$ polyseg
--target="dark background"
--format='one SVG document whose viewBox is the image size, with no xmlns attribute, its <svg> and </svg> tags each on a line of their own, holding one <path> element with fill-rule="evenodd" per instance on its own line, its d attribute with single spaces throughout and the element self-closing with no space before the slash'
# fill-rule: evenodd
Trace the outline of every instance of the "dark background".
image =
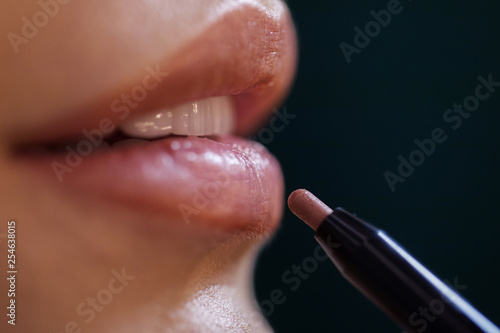
<svg viewBox="0 0 500 333">
<path fill-rule="evenodd" d="M 364 30 L 366 23 L 373 20 L 370 11 L 386 9 L 389 1 L 344 1 L 295 0 L 288 1 L 298 32 L 300 47 L 300 59 L 296 82 L 289 98 L 284 104 L 288 113 L 298 115 L 280 132 L 276 132 L 266 145 L 281 161 L 286 180 L 286 195 L 298 188 L 307 188 L 331 206 L 342 206 L 384 229 L 440 278 L 460 285 L 462 295 L 496 324 L 500 326 L 500 203 L 500 137 L 498 129 L 500 122 L 500 87 L 454 131 L 443 119 L 443 113 L 455 103 L 462 104 L 466 96 L 473 95 L 480 75 L 486 78 L 491 73 L 494 81 L 500 82 L 500 6 L 498 1 L 458 1 L 402 0 L 403 12 L 392 16 L 391 22 L 358 54 L 352 54 L 352 62 L 348 64 L 339 46 L 342 41 L 353 45 L 355 25 Z M 402 332 L 389 319 L 346 281 L 329 261 L 318 262 L 318 268 L 302 280 L 296 291 L 290 290 L 296 284 L 283 280 L 283 274 L 310 257 L 317 246 L 312 231 L 286 209 L 283 224 L 276 236 L 264 249 L 257 266 L 256 283 L 258 301 L 268 305 L 272 290 L 281 290 L 281 304 L 263 308 L 275 332 Z M 448 137 L 404 182 L 395 185 L 395 193 L 391 191 L 383 175 L 386 170 L 397 174 L 399 154 L 406 158 L 417 148 L 413 140 L 429 138 L 434 128 L 442 128 Z"/>
</svg>

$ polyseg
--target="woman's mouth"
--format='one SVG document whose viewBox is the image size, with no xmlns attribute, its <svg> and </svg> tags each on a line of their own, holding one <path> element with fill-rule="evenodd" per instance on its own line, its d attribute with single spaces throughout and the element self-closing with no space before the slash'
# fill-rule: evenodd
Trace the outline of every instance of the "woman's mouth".
<svg viewBox="0 0 500 333">
<path fill-rule="evenodd" d="M 295 65 L 295 37 L 288 13 L 277 16 L 270 16 L 258 8 L 251 7 L 233 11 L 223 16 L 201 35 L 176 54 L 158 65 L 169 73 L 155 82 L 140 75 L 124 89 L 116 89 L 85 105 L 86 112 L 76 112 L 73 117 L 61 117 L 44 125 L 44 131 L 33 131 L 19 139 L 13 155 L 21 168 L 27 169 L 30 181 L 49 182 L 53 188 L 83 200 L 106 200 L 148 214 L 160 214 L 171 223 L 187 226 L 210 226 L 225 230 L 252 229 L 259 233 L 273 230 L 280 220 L 283 207 L 283 181 L 278 161 L 261 145 L 233 135 L 247 135 L 261 124 L 269 110 L 282 100 L 290 85 Z M 240 20 L 249 16 L 253 17 L 252 24 Z M 260 24 L 267 24 L 267 29 L 255 29 Z M 144 88 L 144 82 L 148 82 L 153 89 Z"/>
<path fill-rule="evenodd" d="M 83 130 L 83 137 L 64 143 L 28 146 L 20 150 L 20 159 L 46 180 L 85 195 L 105 197 L 145 211 L 156 212 L 177 223 L 226 227 L 231 229 L 251 227 L 263 231 L 275 225 L 281 216 L 283 190 L 282 177 L 278 163 L 270 153 L 260 144 L 237 137 L 229 135 L 233 128 L 233 111 L 229 97 L 218 97 L 191 103 L 142 115 L 125 122 L 109 135 L 105 136 L 104 128 Z"/>
</svg>

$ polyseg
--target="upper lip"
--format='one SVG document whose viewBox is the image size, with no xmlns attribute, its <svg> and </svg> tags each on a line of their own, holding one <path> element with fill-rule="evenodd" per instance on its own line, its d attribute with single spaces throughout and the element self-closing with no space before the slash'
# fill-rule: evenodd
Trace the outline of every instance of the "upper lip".
<svg viewBox="0 0 500 333">
<path fill-rule="evenodd" d="M 148 66 L 169 73 L 154 90 L 149 91 L 146 99 L 130 110 L 127 119 L 135 115 L 192 101 L 217 96 L 233 95 L 236 109 L 236 134 L 248 135 L 263 121 L 271 109 L 284 98 L 292 81 L 295 65 L 295 37 L 290 17 L 286 9 L 278 19 L 257 6 L 242 5 L 224 15 L 174 54 Z M 130 92 L 134 87 L 142 84 L 145 70 L 125 87 L 106 93 L 82 106 L 70 119 L 64 117 L 13 134 L 18 136 L 17 142 L 23 144 L 28 143 L 53 142 L 80 136 L 83 129 L 98 128 L 100 120 L 108 117 L 117 126 L 123 121 L 111 112 L 110 106 L 121 94 Z"/>
</svg>

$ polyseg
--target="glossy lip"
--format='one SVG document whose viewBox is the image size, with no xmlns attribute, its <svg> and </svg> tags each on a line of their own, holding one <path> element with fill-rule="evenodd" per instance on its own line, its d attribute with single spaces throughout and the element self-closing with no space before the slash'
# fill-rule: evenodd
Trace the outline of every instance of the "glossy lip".
<svg viewBox="0 0 500 333">
<path fill-rule="evenodd" d="M 31 169 L 29 174 L 35 174 L 38 180 L 48 181 L 63 189 L 105 197 L 142 210 L 161 213 L 166 219 L 187 225 L 207 225 L 229 230 L 250 228 L 260 233 L 275 229 L 281 216 L 283 204 L 283 181 L 278 163 L 261 145 L 236 137 L 227 136 L 212 140 L 194 137 L 181 138 L 171 137 L 145 145 L 96 153 L 84 158 L 78 166 L 59 183 L 52 167 L 53 162 L 64 162 L 65 155 L 50 154 L 22 155 L 17 158 L 21 167 Z M 240 9 L 229 12 L 175 56 L 165 61 L 169 66 L 159 66 L 170 73 L 163 81 L 130 115 L 149 111 L 207 97 L 234 94 L 238 134 L 247 134 L 264 120 L 270 109 L 284 97 L 291 83 L 295 66 L 295 35 L 289 14 L 285 11 L 281 17 L 271 17 L 257 8 L 241 6 Z M 19 142 L 37 142 L 52 141 L 70 137 L 77 138 L 83 129 L 98 128 L 99 121 L 109 114 L 109 105 L 117 93 L 89 106 L 76 117 L 53 122 L 42 131 L 32 131 L 31 135 L 20 138 Z M 242 15 L 267 27 L 261 31 L 241 20 Z M 112 122 L 117 126 L 122 120 L 115 118 Z M 213 52 L 218 49 L 225 52 Z"/>
<path fill-rule="evenodd" d="M 236 135 L 250 135 L 267 117 L 271 108 L 275 107 L 286 95 L 295 73 L 296 57 L 296 38 L 293 24 L 285 5 L 279 17 L 267 13 L 261 8 L 245 4 L 242 0 L 241 5 L 221 17 L 207 29 L 173 55 L 148 65 L 152 68 L 157 68 L 162 72 L 169 73 L 155 89 L 148 92 L 147 99 L 141 102 L 123 119 L 112 111 L 112 103 L 124 93 L 130 93 L 133 88 L 141 85 L 146 71 L 140 70 L 136 79 L 109 92 L 99 98 L 79 107 L 79 111 L 73 114 L 71 118 L 61 116 L 57 119 L 48 119 L 45 124 L 25 122 L 24 127 L 15 126 L 10 134 L 18 143 L 56 141 L 81 135 L 82 129 L 98 128 L 101 119 L 108 117 L 117 125 L 135 115 L 211 97 L 224 96 L 232 96 L 236 109 Z"/>
<path fill-rule="evenodd" d="M 143 145 L 119 148 L 94 153 L 83 160 L 71 173 L 65 174 L 63 184 L 84 193 L 101 195 L 152 213 L 159 213 L 176 223 L 222 227 L 229 229 L 252 228 L 261 232 L 275 226 L 281 216 L 283 192 L 281 171 L 276 159 L 260 144 L 236 137 L 228 136 L 220 137 L 215 140 L 190 136 L 188 137 L 170 137 Z M 44 178 L 55 184 L 58 183 L 51 166 L 54 161 L 64 163 L 65 155 L 51 155 L 41 154 L 37 156 L 29 156 L 26 164 L 31 166 Z"/>
</svg>

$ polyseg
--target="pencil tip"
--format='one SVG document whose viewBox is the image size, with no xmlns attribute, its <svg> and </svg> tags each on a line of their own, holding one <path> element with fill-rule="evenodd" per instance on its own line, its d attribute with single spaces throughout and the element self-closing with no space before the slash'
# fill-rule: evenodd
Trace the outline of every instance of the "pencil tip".
<svg viewBox="0 0 500 333">
<path fill-rule="evenodd" d="M 288 205 L 290 210 L 314 230 L 317 230 L 326 217 L 334 211 L 306 189 L 298 189 L 291 193 L 288 199 Z"/>
</svg>

